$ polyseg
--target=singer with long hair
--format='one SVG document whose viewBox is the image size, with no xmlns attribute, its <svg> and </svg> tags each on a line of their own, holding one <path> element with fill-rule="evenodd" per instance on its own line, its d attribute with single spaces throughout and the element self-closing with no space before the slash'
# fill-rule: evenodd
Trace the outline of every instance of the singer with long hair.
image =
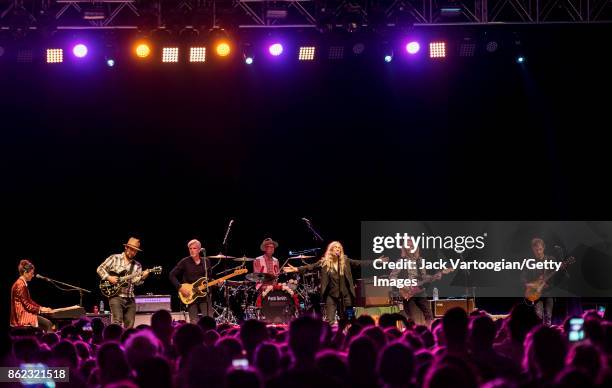
<svg viewBox="0 0 612 388">
<path fill-rule="evenodd" d="M 325 304 L 326 320 L 331 323 L 335 322 L 336 312 L 341 320 L 347 318 L 347 311 L 353 307 L 356 295 L 351 266 L 358 266 L 362 264 L 362 260 L 352 260 L 345 255 L 343 245 L 337 241 L 333 241 L 328 245 L 324 255 L 320 260 L 313 264 L 296 267 L 288 265 L 282 269 L 286 272 L 298 272 L 302 273 L 306 271 L 319 270 L 321 274 L 321 296 Z"/>
<path fill-rule="evenodd" d="M 18 268 L 19 278 L 16 280 L 11 289 L 11 302 L 10 325 L 12 327 L 31 326 L 40 328 L 46 332 L 54 330 L 54 326 L 52 322 L 38 314 L 52 311 L 47 307 L 42 307 L 31 299 L 30 296 L 27 283 L 33 279 L 35 275 L 35 267 L 29 260 L 25 259 L 20 261 Z"/>
</svg>

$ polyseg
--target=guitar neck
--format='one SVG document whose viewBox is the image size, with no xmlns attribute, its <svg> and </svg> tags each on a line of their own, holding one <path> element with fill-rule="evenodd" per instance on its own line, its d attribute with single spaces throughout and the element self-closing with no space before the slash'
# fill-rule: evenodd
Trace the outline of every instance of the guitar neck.
<svg viewBox="0 0 612 388">
<path fill-rule="evenodd" d="M 213 286 L 223 281 L 232 277 L 237 276 L 241 274 L 240 272 L 236 272 L 238 273 L 233 273 L 214 280 L 207 283 L 208 287 Z M 199 288 L 203 290 L 205 287 L 206 289 L 206 283 L 202 283 L 202 284 Z"/>
<path fill-rule="evenodd" d="M 141 276 L 144 271 L 139 272 L 141 273 L 134 273 L 127 275 L 124 276 L 120 278 L 121 282 L 123 282 L 131 279 L 138 276 Z"/>
</svg>

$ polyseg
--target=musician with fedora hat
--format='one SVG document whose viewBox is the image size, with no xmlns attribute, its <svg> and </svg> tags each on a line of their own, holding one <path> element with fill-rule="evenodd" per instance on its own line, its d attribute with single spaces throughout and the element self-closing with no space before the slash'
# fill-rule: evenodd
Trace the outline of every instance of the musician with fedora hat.
<svg viewBox="0 0 612 388">
<path fill-rule="evenodd" d="M 275 250 L 279 244 L 271 238 L 265 238 L 260 245 L 260 249 L 264 254 L 256 258 L 253 264 L 253 273 L 267 273 L 272 275 L 276 278 L 280 272 L 279 260 L 273 256 Z M 264 282 L 258 282 L 255 289 L 259 290 L 263 286 L 272 285 L 277 281 Z"/>
<path fill-rule="evenodd" d="M 111 275 L 110 272 L 132 274 L 140 274 L 128 280 L 117 295 L 109 298 L 109 302 L 112 318 L 112 323 L 116 323 L 122 325 L 126 328 L 132 328 L 134 325 L 136 309 L 134 290 L 134 286 L 141 285 L 149 274 L 149 270 L 143 271 L 140 263 L 134 259 L 138 252 L 143 252 L 140 248 L 141 243 L 139 239 L 134 237 L 130 237 L 127 243 L 123 244 L 124 248 L 124 252 L 109 256 L 97 269 L 97 274 L 104 280 L 108 280 L 111 284 L 116 284 L 119 280 L 118 276 Z"/>
</svg>

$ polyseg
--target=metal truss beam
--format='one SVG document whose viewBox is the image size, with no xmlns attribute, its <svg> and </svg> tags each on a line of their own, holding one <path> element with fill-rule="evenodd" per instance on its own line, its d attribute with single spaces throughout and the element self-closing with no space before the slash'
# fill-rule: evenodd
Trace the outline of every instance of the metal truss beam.
<svg viewBox="0 0 612 388">
<path fill-rule="evenodd" d="M 386 26 L 435 25 L 540 24 L 553 23 L 570 24 L 593 23 L 612 23 L 612 0 L 280 0 L 276 1 L 260 0 L 0 0 L 0 28 L 7 29 L 51 26 L 59 29 L 138 28 L 145 24 L 144 19 L 149 16 L 147 27 L 166 27 L 166 23 L 192 25 L 193 15 L 205 15 L 216 27 L 218 19 L 223 28 L 247 27 L 264 28 L 295 28 L 330 26 L 342 26 L 348 23 L 363 26 L 385 23 Z M 103 10 L 98 17 L 91 17 L 91 9 Z"/>
</svg>

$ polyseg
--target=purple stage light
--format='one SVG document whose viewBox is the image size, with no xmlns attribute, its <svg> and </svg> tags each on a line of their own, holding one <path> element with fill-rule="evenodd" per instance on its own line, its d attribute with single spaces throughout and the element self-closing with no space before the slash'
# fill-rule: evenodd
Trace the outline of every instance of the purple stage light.
<svg viewBox="0 0 612 388">
<path fill-rule="evenodd" d="M 274 56 L 278 56 L 282 54 L 283 50 L 283 46 L 279 43 L 275 43 L 270 46 L 269 49 L 270 54 Z"/>
<path fill-rule="evenodd" d="M 88 51 L 87 47 L 83 44 L 76 44 L 73 49 L 73 53 L 76 57 L 81 58 L 85 57 L 86 56 Z"/>
<path fill-rule="evenodd" d="M 406 46 L 406 50 L 408 53 L 413 55 L 419 52 L 420 50 L 420 45 L 419 43 L 415 41 L 410 41 Z"/>
</svg>

